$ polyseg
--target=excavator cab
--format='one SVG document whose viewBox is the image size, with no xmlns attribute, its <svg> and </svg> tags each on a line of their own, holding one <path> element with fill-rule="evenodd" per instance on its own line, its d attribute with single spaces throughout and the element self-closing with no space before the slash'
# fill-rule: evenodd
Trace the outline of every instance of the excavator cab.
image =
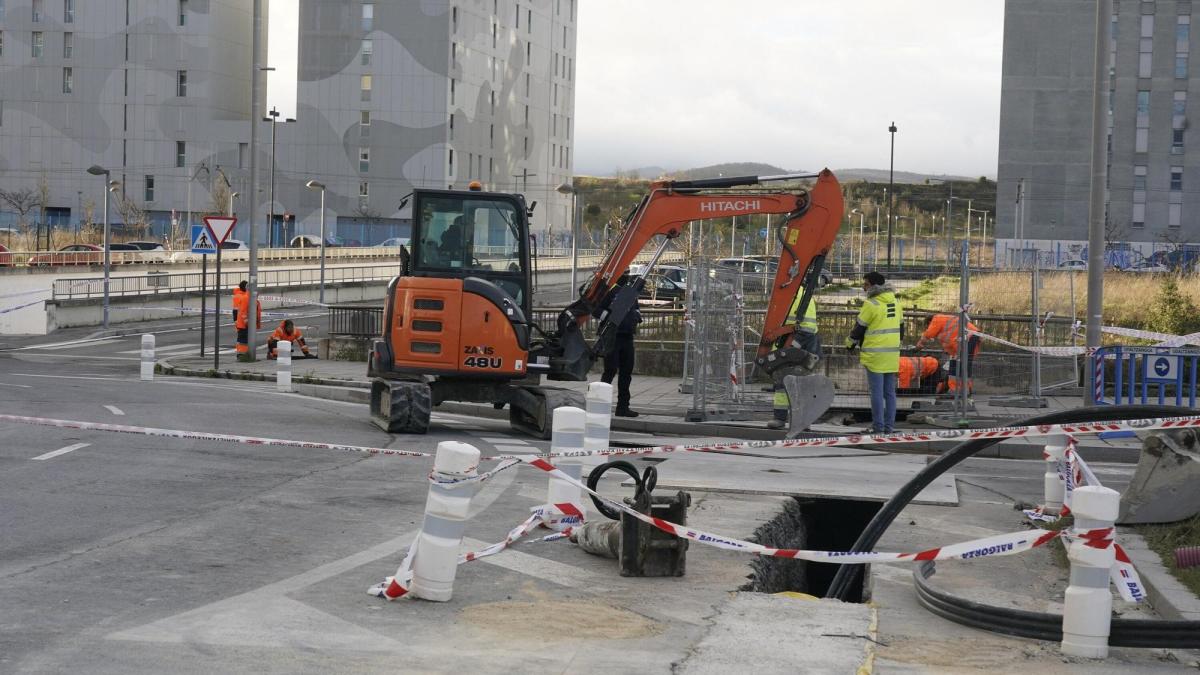
<svg viewBox="0 0 1200 675">
<path fill-rule="evenodd" d="M 530 261 L 527 209 L 522 195 L 472 191 L 418 190 L 413 194 L 413 230 L 411 240 L 410 274 L 415 277 L 464 279 L 470 277 L 486 280 L 503 290 L 528 316 L 531 302 Z"/>
</svg>

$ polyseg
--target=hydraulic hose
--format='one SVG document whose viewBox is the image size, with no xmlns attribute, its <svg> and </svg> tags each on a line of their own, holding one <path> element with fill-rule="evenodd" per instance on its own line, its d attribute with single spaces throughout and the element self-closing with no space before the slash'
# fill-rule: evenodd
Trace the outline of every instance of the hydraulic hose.
<svg viewBox="0 0 1200 675">
<path fill-rule="evenodd" d="M 871 551 L 902 510 L 926 487 L 935 479 L 962 461 L 1006 439 L 1000 438 L 980 438 L 962 442 L 927 465 L 911 479 L 890 499 L 878 511 L 860 535 L 850 551 L 855 552 Z M 1164 417 L 1195 415 L 1195 410 L 1183 407 L 1155 405 L 1112 405 L 1053 412 L 1024 419 L 1015 423 L 1020 426 L 1082 422 L 1099 422 L 1146 417 Z M 850 594 L 850 588 L 863 572 L 863 564 L 841 564 L 825 596 L 845 601 Z"/>
<path fill-rule="evenodd" d="M 610 469 L 617 469 L 629 475 L 635 483 L 635 498 L 642 494 L 652 492 L 657 482 L 657 471 L 654 465 L 647 466 L 643 474 L 639 474 L 636 466 L 626 460 L 613 460 L 595 467 L 589 474 L 586 485 L 591 490 L 596 492 L 601 476 Z M 593 495 L 589 495 L 598 511 L 610 519 L 615 521 L 621 519 L 621 513 Z"/>
</svg>

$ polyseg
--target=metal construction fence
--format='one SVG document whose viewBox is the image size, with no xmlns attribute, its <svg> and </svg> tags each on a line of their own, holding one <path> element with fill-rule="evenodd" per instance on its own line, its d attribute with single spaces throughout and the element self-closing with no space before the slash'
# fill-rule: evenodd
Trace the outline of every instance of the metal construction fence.
<svg viewBox="0 0 1200 675">
<path fill-rule="evenodd" d="M 1096 404 L 1102 405 L 1141 404 L 1156 403 L 1160 405 L 1171 402 L 1178 406 L 1195 407 L 1198 376 L 1200 372 L 1200 347 L 1148 347 L 1108 346 L 1099 349 L 1089 357 L 1089 381 Z"/>
</svg>

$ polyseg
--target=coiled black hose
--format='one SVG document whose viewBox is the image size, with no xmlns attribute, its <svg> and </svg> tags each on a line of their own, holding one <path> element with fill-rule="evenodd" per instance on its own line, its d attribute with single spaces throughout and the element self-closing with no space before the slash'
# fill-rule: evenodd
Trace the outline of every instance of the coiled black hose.
<svg viewBox="0 0 1200 675">
<path fill-rule="evenodd" d="M 643 474 L 639 475 L 637 468 L 630 462 L 623 460 L 613 460 L 595 467 L 590 473 L 587 480 L 587 486 L 591 491 L 596 491 L 600 479 L 604 473 L 611 469 L 617 469 L 629 475 L 635 481 L 635 499 L 643 493 L 653 492 L 657 482 L 657 471 L 654 465 L 647 466 Z M 589 495 L 598 511 L 612 520 L 621 520 L 621 513 L 594 495 Z"/>
<path fill-rule="evenodd" d="M 962 442 L 927 465 L 882 506 L 860 535 L 850 551 L 855 552 L 871 551 L 900 512 L 926 487 L 935 479 L 962 461 L 1006 439 L 1002 438 L 980 438 Z M 1195 415 L 1197 411 L 1184 407 L 1153 405 L 1113 405 L 1054 412 L 1028 418 L 1014 423 L 1015 426 L 1033 426 L 1041 424 L 1100 422 L 1148 417 L 1169 417 Z M 824 597 L 845 600 L 850 594 L 850 589 L 863 573 L 863 564 L 841 564 Z"/>
</svg>

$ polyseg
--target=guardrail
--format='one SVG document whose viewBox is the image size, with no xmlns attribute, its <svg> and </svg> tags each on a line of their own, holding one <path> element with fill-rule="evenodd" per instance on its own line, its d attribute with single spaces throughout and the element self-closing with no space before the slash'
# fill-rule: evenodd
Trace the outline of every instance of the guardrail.
<svg viewBox="0 0 1200 675">
<path fill-rule="evenodd" d="M 1147 347 L 1109 346 L 1100 348 L 1089 357 L 1091 366 L 1091 382 L 1096 403 L 1101 405 L 1146 404 L 1154 398 L 1160 406 L 1173 397 L 1175 405 L 1183 405 L 1185 400 L 1188 407 L 1195 407 L 1198 376 L 1200 372 L 1200 349 L 1192 347 Z"/>
<path fill-rule="evenodd" d="M 382 326 L 383 308 L 379 306 L 364 306 L 338 305 L 329 307 L 329 324 L 328 333 L 332 335 L 369 338 L 382 336 Z"/>
</svg>

